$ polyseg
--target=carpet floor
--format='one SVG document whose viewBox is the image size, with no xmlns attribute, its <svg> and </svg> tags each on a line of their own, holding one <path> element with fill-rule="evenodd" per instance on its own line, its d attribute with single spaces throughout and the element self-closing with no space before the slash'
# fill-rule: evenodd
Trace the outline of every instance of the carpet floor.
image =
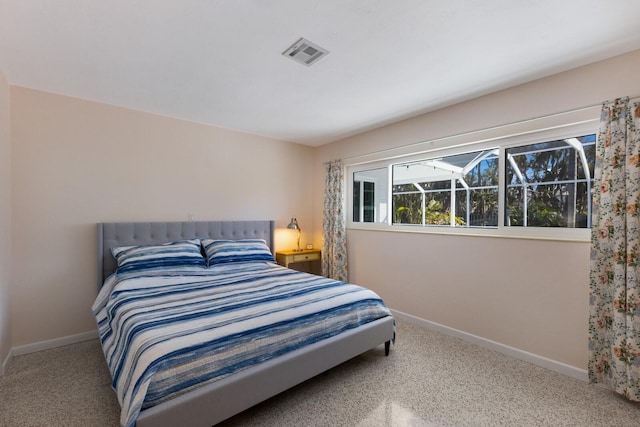
<svg viewBox="0 0 640 427">
<path fill-rule="evenodd" d="M 588 426 L 607 427 L 640 426 L 640 405 L 628 401 L 615 393 L 399 319 L 396 344 L 386 358 L 382 346 L 374 349 L 225 421 L 219 426 L 374 426 Z M 74 426 L 118 426 L 119 407 L 98 341 L 94 340 L 13 358 L 7 374 L 0 378 L 0 427 Z"/>
</svg>

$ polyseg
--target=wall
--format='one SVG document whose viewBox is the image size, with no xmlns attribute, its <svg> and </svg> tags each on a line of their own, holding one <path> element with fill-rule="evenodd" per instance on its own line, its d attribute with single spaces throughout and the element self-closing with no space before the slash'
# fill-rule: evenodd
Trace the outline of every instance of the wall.
<svg viewBox="0 0 640 427">
<path fill-rule="evenodd" d="M 587 342 L 589 243 L 424 234 L 415 234 L 349 230 L 347 234 L 350 281 L 370 287 L 380 293 L 390 308 L 581 369 L 587 368 Z M 627 95 L 640 96 L 637 72 L 640 67 L 640 50 L 562 73 L 410 119 L 321 147 L 316 151 L 315 210 L 321 212 L 324 182 L 323 163 L 331 159 L 352 157 L 377 151 L 493 127 L 598 104 L 605 100 Z"/>
<path fill-rule="evenodd" d="M 9 299 L 11 278 L 11 158 L 9 100 L 9 85 L 3 74 L 0 71 L 0 375 L 4 375 L 4 369 L 8 363 L 11 346 L 10 323 L 10 303 Z"/>
<path fill-rule="evenodd" d="M 231 131 L 18 87 L 10 87 L 13 182 L 13 234 L 12 343 L 14 347 L 83 333 L 97 329 L 89 309 L 97 293 L 95 281 L 96 223 L 112 221 L 187 221 L 189 212 L 194 212 L 197 220 L 254 219 L 276 219 L 277 227 L 285 228 L 291 216 L 297 216 L 302 224 L 312 224 L 310 167 L 313 154 L 313 148 Z M 276 235 L 276 245 L 294 244 Z"/>
</svg>

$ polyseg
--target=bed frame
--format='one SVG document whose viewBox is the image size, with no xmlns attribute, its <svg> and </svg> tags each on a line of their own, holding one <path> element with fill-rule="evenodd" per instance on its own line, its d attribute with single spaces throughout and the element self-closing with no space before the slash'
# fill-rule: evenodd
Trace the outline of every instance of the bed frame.
<svg viewBox="0 0 640 427">
<path fill-rule="evenodd" d="M 283 355 L 215 382 L 193 390 L 164 403 L 142 411 L 137 420 L 136 427 L 212 426 L 294 386 L 375 347 L 384 343 L 386 355 L 389 350 L 389 344 L 393 337 L 393 318 L 387 317 Z M 116 271 L 116 262 L 111 254 L 110 247 L 119 246 L 164 243 L 183 239 L 198 238 L 224 239 L 233 240 L 249 238 L 265 239 L 273 253 L 275 221 L 213 221 L 208 222 L 185 222 L 103 223 L 97 224 L 98 288 L 102 286 L 104 279 Z"/>
</svg>

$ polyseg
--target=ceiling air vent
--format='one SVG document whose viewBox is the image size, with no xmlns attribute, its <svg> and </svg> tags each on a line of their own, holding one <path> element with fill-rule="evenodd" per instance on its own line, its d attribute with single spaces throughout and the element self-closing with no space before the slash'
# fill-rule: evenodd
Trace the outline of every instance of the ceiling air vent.
<svg viewBox="0 0 640 427">
<path fill-rule="evenodd" d="M 283 52 L 283 55 L 303 64 L 309 66 L 316 62 L 330 52 L 309 41 L 301 37 L 296 43 Z"/>
</svg>

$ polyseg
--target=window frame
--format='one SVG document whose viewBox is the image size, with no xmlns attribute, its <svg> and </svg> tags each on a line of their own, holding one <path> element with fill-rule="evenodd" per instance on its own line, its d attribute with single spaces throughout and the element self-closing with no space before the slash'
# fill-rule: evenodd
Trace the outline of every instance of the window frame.
<svg viewBox="0 0 640 427">
<path fill-rule="evenodd" d="M 351 158 L 345 161 L 346 180 L 345 185 L 347 192 L 345 200 L 352 201 L 353 174 L 371 169 L 386 168 L 388 173 L 387 222 L 360 223 L 352 221 L 352 205 L 348 204 L 345 210 L 347 219 L 346 223 L 347 229 L 418 233 L 552 240 L 590 242 L 590 228 L 582 228 L 534 227 L 535 226 L 519 227 L 505 225 L 506 158 L 505 151 L 509 148 L 542 142 L 570 138 L 590 134 L 598 134 L 600 105 L 574 111 L 469 133 L 409 145 Z M 498 216 L 498 227 L 466 227 L 407 225 L 392 223 L 392 170 L 394 164 L 455 155 L 473 151 L 492 149 L 499 149 Z"/>
</svg>

